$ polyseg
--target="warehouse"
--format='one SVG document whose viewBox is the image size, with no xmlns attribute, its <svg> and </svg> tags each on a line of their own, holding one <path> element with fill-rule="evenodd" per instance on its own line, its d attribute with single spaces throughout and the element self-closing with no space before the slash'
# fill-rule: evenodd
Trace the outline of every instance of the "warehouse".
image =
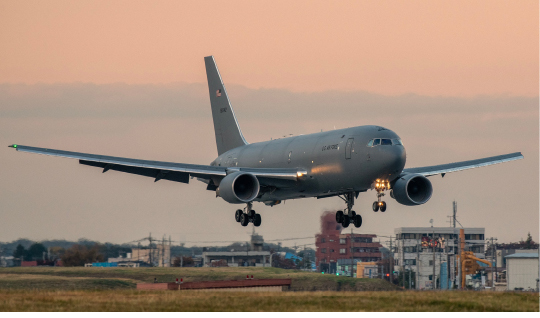
<svg viewBox="0 0 540 318">
<path fill-rule="evenodd" d="M 517 253 L 506 256 L 507 268 L 507 290 L 536 290 L 539 276 L 539 253 Z"/>
</svg>

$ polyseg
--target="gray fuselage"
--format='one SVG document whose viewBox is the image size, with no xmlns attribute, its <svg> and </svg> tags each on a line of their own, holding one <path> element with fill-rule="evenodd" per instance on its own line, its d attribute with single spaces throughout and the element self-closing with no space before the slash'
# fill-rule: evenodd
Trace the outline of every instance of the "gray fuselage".
<svg viewBox="0 0 540 318">
<path fill-rule="evenodd" d="M 232 149 L 222 154 L 213 161 L 210 165 L 227 167 L 274 168 L 301 168 L 307 170 L 307 175 L 303 176 L 296 182 L 284 182 L 284 185 L 273 191 L 263 191 L 257 201 L 269 201 L 329 195 L 354 191 L 360 192 L 372 188 L 373 183 L 378 179 L 390 182 L 399 176 L 405 166 L 406 158 L 406 153 L 403 145 L 381 145 L 369 147 L 368 142 L 375 138 L 399 139 L 398 135 L 392 131 L 379 126 L 360 126 L 348 128 L 254 143 Z"/>
</svg>

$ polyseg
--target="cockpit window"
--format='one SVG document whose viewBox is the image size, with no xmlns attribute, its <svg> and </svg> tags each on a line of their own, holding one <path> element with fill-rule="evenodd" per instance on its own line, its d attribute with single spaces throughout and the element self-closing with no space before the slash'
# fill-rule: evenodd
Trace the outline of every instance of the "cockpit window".
<svg viewBox="0 0 540 318">
<path fill-rule="evenodd" d="M 370 147 L 372 147 L 380 145 L 403 145 L 401 139 L 398 138 L 392 139 L 375 138 L 368 142 L 367 146 Z"/>
</svg>

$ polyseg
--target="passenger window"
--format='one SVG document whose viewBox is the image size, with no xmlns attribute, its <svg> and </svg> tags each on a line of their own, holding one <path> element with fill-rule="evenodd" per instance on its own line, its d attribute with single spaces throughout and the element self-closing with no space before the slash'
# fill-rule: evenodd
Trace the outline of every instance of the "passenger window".
<svg viewBox="0 0 540 318">
<path fill-rule="evenodd" d="M 381 139 L 381 145 L 392 145 L 391 139 Z"/>
<path fill-rule="evenodd" d="M 402 145 L 402 143 L 400 139 L 392 139 L 393 145 Z"/>
<path fill-rule="evenodd" d="M 380 144 L 380 139 L 374 139 L 373 144 L 373 146 L 376 146 Z"/>
<path fill-rule="evenodd" d="M 372 147 L 373 145 L 373 140 L 370 140 L 368 144 L 367 145 L 368 147 Z"/>
</svg>

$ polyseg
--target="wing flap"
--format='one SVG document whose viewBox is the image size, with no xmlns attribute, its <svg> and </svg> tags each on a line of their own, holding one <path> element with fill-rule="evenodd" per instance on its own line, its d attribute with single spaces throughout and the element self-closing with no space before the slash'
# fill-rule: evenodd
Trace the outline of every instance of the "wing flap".
<svg viewBox="0 0 540 318">
<path fill-rule="evenodd" d="M 180 172 L 172 171 L 166 171 L 148 168 L 130 166 L 116 165 L 112 165 L 107 163 L 79 160 L 79 164 L 90 166 L 104 168 L 104 172 L 111 170 L 123 172 L 132 174 L 154 178 L 156 182 L 161 179 L 184 183 L 189 183 L 189 173 Z"/>
<path fill-rule="evenodd" d="M 524 158 L 521 152 L 517 152 L 509 154 L 496 156 L 473 160 L 452 163 L 440 165 L 423 167 L 412 168 L 408 168 L 403 170 L 402 174 L 407 174 L 411 173 L 420 174 L 426 176 L 431 176 L 439 174 L 443 174 L 486 166 L 517 160 Z"/>
</svg>

